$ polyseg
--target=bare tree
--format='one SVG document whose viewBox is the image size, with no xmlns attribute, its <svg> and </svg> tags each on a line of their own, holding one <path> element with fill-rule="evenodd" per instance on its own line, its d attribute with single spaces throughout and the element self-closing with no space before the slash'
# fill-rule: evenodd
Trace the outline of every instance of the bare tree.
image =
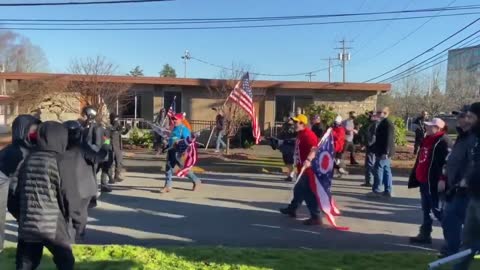
<svg viewBox="0 0 480 270">
<path fill-rule="evenodd" d="M 4 32 L 0 32 L 0 64 L 4 64 L 7 72 L 37 72 L 46 70 L 48 66 L 48 62 L 42 49 L 39 47 L 31 43 L 29 39 L 16 33 L 9 31 Z"/>
<path fill-rule="evenodd" d="M 69 69 L 70 73 L 77 75 L 85 75 L 83 76 L 79 76 L 70 82 L 66 89 L 68 93 L 73 93 L 76 99 L 84 106 L 89 105 L 93 106 L 98 110 L 98 114 L 103 120 L 110 110 L 111 111 L 119 104 L 124 104 L 127 93 L 131 87 L 131 85 L 113 82 L 110 76 L 116 73 L 117 67 L 103 56 L 97 56 L 97 57 L 81 59 L 77 59 L 72 62 Z"/>
<path fill-rule="evenodd" d="M 394 89 L 392 95 L 395 101 L 392 108 L 396 113 L 401 115 L 402 117 L 407 118 L 417 114 L 419 112 L 422 93 L 422 84 L 420 78 L 416 76 L 411 76 L 403 79 L 394 85 Z"/>
<path fill-rule="evenodd" d="M 249 121 L 249 117 L 240 106 L 233 102 L 225 102 L 235 86 L 244 74 L 250 70 L 250 67 L 246 65 L 233 63 L 231 69 L 222 71 L 219 77 L 223 82 L 222 84 L 216 87 L 209 87 L 210 94 L 214 98 L 221 100 L 221 103 L 217 104 L 217 109 L 224 111 L 225 123 L 225 134 L 227 138 L 227 145 L 226 152 L 229 153 L 230 143 L 231 139 L 235 137 L 242 125 Z M 254 81 L 250 78 L 252 83 Z"/>
</svg>

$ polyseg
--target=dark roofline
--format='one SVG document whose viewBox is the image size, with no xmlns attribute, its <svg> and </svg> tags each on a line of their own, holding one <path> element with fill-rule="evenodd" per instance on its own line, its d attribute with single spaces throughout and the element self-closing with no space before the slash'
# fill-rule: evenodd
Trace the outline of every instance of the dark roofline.
<svg viewBox="0 0 480 270">
<path fill-rule="evenodd" d="M 311 82 L 287 81 L 277 81 L 255 80 L 252 84 L 253 87 L 258 88 L 295 89 L 327 90 L 348 91 L 364 91 L 387 92 L 391 90 L 391 84 L 365 83 Z M 95 80 L 106 82 L 133 84 L 167 85 L 172 86 L 192 86 L 215 87 L 220 87 L 225 84 L 226 80 L 212 79 L 173 78 L 152 77 L 115 76 L 96 76 Z M 84 80 L 88 75 L 61 74 L 45 73 L 0 73 L 0 79 L 15 80 L 29 80 L 52 79 L 79 80 Z"/>
</svg>

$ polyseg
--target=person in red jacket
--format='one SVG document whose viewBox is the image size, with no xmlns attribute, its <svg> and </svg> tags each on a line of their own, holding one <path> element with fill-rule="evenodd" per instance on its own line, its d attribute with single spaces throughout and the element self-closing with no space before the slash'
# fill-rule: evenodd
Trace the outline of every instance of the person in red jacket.
<svg viewBox="0 0 480 270">
<path fill-rule="evenodd" d="M 332 133 L 334 142 L 335 160 L 335 169 L 337 169 L 341 176 L 349 173 L 345 170 L 345 165 L 342 159 L 343 154 L 345 146 L 345 129 L 342 124 L 342 120 L 343 120 L 341 116 L 337 116 L 334 121 L 334 123 L 332 127 Z"/>
<path fill-rule="evenodd" d="M 313 148 L 317 147 L 318 143 L 318 139 L 315 133 L 307 127 L 308 119 L 305 115 L 301 114 L 292 118 L 296 125 L 297 137 L 295 147 L 295 164 L 297 168 L 297 174 L 301 171 L 303 166 L 307 167 L 303 174 L 294 187 L 294 197 L 288 207 L 280 209 L 281 213 L 294 218 L 296 217 L 296 211 L 301 204 L 305 200 L 311 216 L 310 218 L 304 221 L 304 225 L 320 225 L 322 224 L 318 202 L 314 193 L 311 188 L 310 182 L 315 180 L 313 172 L 310 166 L 311 159 L 307 158 Z"/>
</svg>

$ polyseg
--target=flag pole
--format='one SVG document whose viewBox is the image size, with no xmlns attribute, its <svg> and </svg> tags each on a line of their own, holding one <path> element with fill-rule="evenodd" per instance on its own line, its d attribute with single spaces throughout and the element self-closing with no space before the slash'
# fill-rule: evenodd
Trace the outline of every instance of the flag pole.
<svg viewBox="0 0 480 270">
<path fill-rule="evenodd" d="M 168 111 L 166 111 L 165 114 L 165 116 L 161 124 L 162 128 L 163 127 L 168 116 Z M 173 101 L 169 108 L 169 110 L 176 101 L 176 96 L 174 96 Z"/>
</svg>

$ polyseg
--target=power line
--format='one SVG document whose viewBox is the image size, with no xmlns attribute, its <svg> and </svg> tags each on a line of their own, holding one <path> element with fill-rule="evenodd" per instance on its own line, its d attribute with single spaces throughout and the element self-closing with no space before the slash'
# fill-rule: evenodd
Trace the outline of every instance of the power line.
<svg viewBox="0 0 480 270">
<path fill-rule="evenodd" d="M 328 70 L 328 66 L 327 68 L 323 68 L 310 71 L 306 72 L 297 73 L 285 74 L 274 74 L 262 73 L 250 72 L 250 74 L 269 77 L 287 77 L 302 76 L 311 74 L 315 74 L 321 71 Z M 232 68 L 226 67 L 221 65 L 215 64 L 209 62 L 195 57 L 190 55 L 191 59 L 201 63 L 215 67 L 220 69 L 232 71 L 237 72 L 242 71 Z"/>
<path fill-rule="evenodd" d="M 371 61 L 376 58 L 378 57 L 387 51 L 395 47 L 403 41 L 407 39 L 411 36 L 417 32 L 427 24 L 436 18 L 435 16 L 428 19 L 420 25 L 410 32 L 402 37 L 394 43 L 389 46 L 386 47 L 379 52 L 375 54 L 375 55 L 364 60 L 359 62 L 365 63 Z M 450 6 L 458 0 L 453 0 L 446 6 L 448 7 Z M 439 15 L 444 11 L 438 11 L 435 15 Z"/>
<path fill-rule="evenodd" d="M 449 36 L 435 45 L 409 60 L 381 74 L 366 81 L 364 82 L 369 82 L 375 80 L 400 68 L 412 62 L 418 58 L 432 51 L 437 47 L 444 43 L 452 38 L 465 30 L 480 20 L 480 18 L 478 18 L 462 28 Z"/>
<path fill-rule="evenodd" d="M 194 27 L 140 27 L 118 28 L 80 28 L 64 27 L 52 28 L 24 27 L 0 27 L 0 30 L 18 30 L 41 31 L 161 31 L 184 30 L 209 30 L 232 29 L 270 28 L 303 26 L 339 24 L 357 23 L 386 21 L 399 20 L 407 20 L 428 18 L 435 17 L 432 15 L 427 15 L 425 16 L 417 16 L 394 18 L 368 19 L 360 20 L 335 21 L 325 22 L 311 22 L 299 23 L 277 24 L 249 25 L 218 26 Z M 447 14 L 436 16 L 437 17 L 466 16 L 464 15 L 478 15 L 480 12 L 468 12 L 464 13 Z M 144 23 L 153 25 L 157 23 Z M 87 25 L 78 24 L 78 26 L 85 26 Z"/>
<path fill-rule="evenodd" d="M 466 47 L 477 42 L 478 38 L 480 38 L 480 36 L 474 37 L 476 35 L 480 33 L 480 30 L 477 31 L 458 42 L 445 49 L 431 57 L 411 67 L 406 70 L 399 73 L 381 81 L 381 82 L 392 81 L 390 80 L 397 81 L 399 76 L 400 77 L 408 73 L 409 72 L 434 62 L 443 57 L 448 56 L 448 51 L 458 45 L 458 47 L 456 48 Z M 426 69 L 421 69 L 401 78 L 407 77 L 422 71 Z M 443 62 L 438 62 L 440 63 L 434 64 L 437 65 Z M 467 40 L 469 39 L 472 38 L 472 40 L 468 41 Z"/>
<path fill-rule="evenodd" d="M 172 1 L 174 0 L 112 0 L 110 1 L 86 1 L 84 2 L 80 1 L 58 2 L 52 2 L 30 3 L 0 3 L 0 7 L 15 7 L 36 6 L 57 6 L 80 5 L 95 5 L 116 4 L 139 3 L 161 2 Z"/>
<path fill-rule="evenodd" d="M 422 13 L 442 11 L 450 11 L 473 10 L 480 9 L 480 5 L 465 5 L 463 6 L 452 6 L 433 8 L 388 11 L 372 12 L 350 13 L 324 14 L 304 15 L 282 16 L 271 16 L 249 17 L 236 17 L 214 18 L 181 18 L 161 19 L 157 18 L 145 19 L 4 19 L 6 18 L 0 19 L 0 21 L 33 22 L 131 22 L 142 21 L 175 22 L 187 22 L 191 23 L 196 22 L 242 22 L 263 21 L 286 20 L 298 20 L 313 19 L 337 17 L 367 16 L 397 14 Z M 101 2 L 110 3 L 117 2 L 126 3 L 128 0 L 122 1 L 103 1 Z M 141 1 L 130 0 L 137 3 Z M 11 5 L 9 4 L 0 4 L 0 6 L 5 5 Z M 156 0 L 159 1 L 169 1 L 167 0 Z M 92 3 L 102 3 L 100 2 L 89 2 Z M 81 3 L 89 3 L 87 2 L 78 2 Z"/>
</svg>

